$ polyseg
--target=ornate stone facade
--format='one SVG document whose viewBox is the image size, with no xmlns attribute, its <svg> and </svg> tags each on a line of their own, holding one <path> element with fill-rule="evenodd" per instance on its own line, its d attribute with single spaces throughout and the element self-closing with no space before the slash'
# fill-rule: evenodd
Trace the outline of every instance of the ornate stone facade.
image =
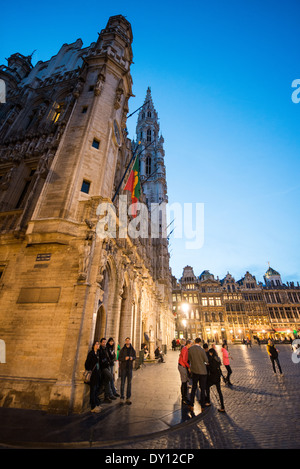
<svg viewBox="0 0 300 469">
<path fill-rule="evenodd" d="M 0 66 L 0 76 L 7 84 L 7 102 L 1 106 L 0 123 L 0 284 L 1 288 L 0 337 L 6 348 L 6 360 L 1 365 L 1 379 L 0 406 L 37 408 L 55 412 L 81 412 L 87 400 L 87 390 L 81 379 L 86 356 L 95 338 L 112 336 L 121 346 L 128 335 L 137 352 L 147 337 L 152 355 L 157 344 L 169 347 L 174 334 L 174 320 L 171 310 L 171 281 L 166 240 L 162 239 L 98 236 L 99 206 L 112 201 L 132 154 L 133 143 L 127 137 L 126 120 L 132 88 L 130 67 L 133 60 L 131 24 L 122 16 L 111 17 L 95 43 L 83 49 L 81 39 L 72 44 L 64 44 L 58 53 L 46 62 L 31 63 L 31 58 L 16 53 L 8 59 L 8 66 Z M 116 198 L 113 206 L 117 211 L 120 201 Z"/>
<path fill-rule="evenodd" d="M 270 267 L 264 276 L 265 284 L 258 282 L 254 276 L 247 272 L 243 278 L 236 281 L 229 272 L 223 279 L 216 278 L 208 271 L 203 271 L 199 277 L 195 276 L 192 266 L 185 266 L 182 277 L 179 281 L 173 276 L 173 313 L 176 319 L 176 337 L 189 338 L 201 337 L 203 341 L 207 341 L 221 343 L 224 339 L 229 343 L 239 343 L 248 338 L 252 339 L 258 337 L 262 340 L 272 337 L 279 340 L 287 340 L 294 339 L 300 332 L 300 286 L 290 282 L 283 284 L 279 273 Z"/>
</svg>

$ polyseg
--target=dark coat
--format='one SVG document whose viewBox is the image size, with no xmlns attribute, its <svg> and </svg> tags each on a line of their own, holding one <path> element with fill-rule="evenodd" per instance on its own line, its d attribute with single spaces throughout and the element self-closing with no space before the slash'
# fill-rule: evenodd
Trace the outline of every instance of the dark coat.
<svg viewBox="0 0 300 469">
<path fill-rule="evenodd" d="M 116 359 L 116 354 L 114 348 L 114 346 L 111 346 L 107 343 L 106 347 L 107 349 L 109 360 L 110 367 L 111 366 L 113 366 Z"/>
<path fill-rule="evenodd" d="M 99 346 L 99 356 L 100 370 L 102 370 L 106 368 L 109 368 L 110 364 L 110 360 L 108 351 L 106 347 Z"/>
<path fill-rule="evenodd" d="M 124 346 L 120 351 L 119 356 L 120 368 L 121 372 L 127 370 L 132 370 L 133 364 L 133 362 L 136 358 L 136 354 L 135 349 L 132 347 L 131 343 L 129 347 L 128 348 L 125 344 Z M 126 360 L 126 356 L 132 357 L 132 360 Z"/>
<path fill-rule="evenodd" d="M 208 382 L 209 386 L 216 384 L 220 382 L 221 372 L 221 361 L 219 357 L 217 356 L 213 357 L 209 355 L 209 362 L 208 369 L 209 373 L 208 376 Z"/>
<path fill-rule="evenodd" d="M 270 354 L 273 359 L 274 359 L 278 358 L 278 354 L 277 350 L 274 345 L 267 345 L 267 349 L 269 354 Z"/>
<path fill-rule="evenodd" d="M 99 357 L 98 350 L 96 354 L 93 348 L 88 354 L 85 363 L 85 369 L 88 371 L 93 370 L 92 373 L 90 381 L 91 386 L 96 385 L 99 378 L 99 371 L 100 367 L 99 364 Z"/>
</svg>

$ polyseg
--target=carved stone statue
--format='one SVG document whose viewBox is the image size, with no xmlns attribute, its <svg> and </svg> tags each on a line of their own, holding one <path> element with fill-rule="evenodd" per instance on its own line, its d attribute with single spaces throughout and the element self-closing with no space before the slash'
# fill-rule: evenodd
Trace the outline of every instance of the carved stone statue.
<svg viewBox="0 0 300 469">
<path fill-rule="evenodd" d="M 14 166 L 10 168 L 5 175 L 3 181 L 1 181 L 1 185 L 0 186 L 1 190 L 7 190 L 12 179 L 14 173 L 16 169 L 16 166 Z"/>
<path fill-rule="evenodd" d="M 78 280 L 85 280 L 87 276 L 87 274 L 90 258 L 91 246 L 89 242 L 85 240 L 85 243 L 80 245 L 79 248 L 79 252 L 80 256 L 79 261 L 79 275 Z"/>
<path fill-rule="evenodd" d="M 103 65 L 99 74 L 98 75 L 97 81 L 94 88 L 94 92 L 95 96 L 96 96 L 100 95 L 103 89 L 105 80 L 105 75 L 106 67 L 107 66 Z"/>
<path fill-rule="evenodd" d="M 123 81 L 124 80 L 120 79 L 116 92 L 114 107 L 115 109 L 119 109 L 121 105 L 121 99 L 124 92 L 124 88 Z"/>
<path fill-rule="evenodd" d="M 78 98 L 80 95 L 82 91 L 83 87 L 83 81 L 80 79 L 79 79 L 74 89 L 73 94 L 76 97 L 74 98 Z"/>
</svg>

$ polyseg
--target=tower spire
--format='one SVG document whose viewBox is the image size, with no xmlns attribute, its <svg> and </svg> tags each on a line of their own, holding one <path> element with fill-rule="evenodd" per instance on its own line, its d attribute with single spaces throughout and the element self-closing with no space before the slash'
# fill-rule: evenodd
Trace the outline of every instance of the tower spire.
<svg viewBox="0 0 300 469">
<path fill-rule="evenodd" d="M 137 140 L 141 142 L 141 148 L 146 150 L 141 153 L 140 160 L 140 171 L 143 193 L 145 194 L 148 205 L 152 203 L 160 203 L 167 200 L 167 193 L 166 174 L 164 160 L 163 138 L 159 136 L 160 128 L 158 115 L 154 105 L 150 86 L 148 86 L 143 106 L 139 113 L 137 123 L 136 130 Z"/>
</svg>

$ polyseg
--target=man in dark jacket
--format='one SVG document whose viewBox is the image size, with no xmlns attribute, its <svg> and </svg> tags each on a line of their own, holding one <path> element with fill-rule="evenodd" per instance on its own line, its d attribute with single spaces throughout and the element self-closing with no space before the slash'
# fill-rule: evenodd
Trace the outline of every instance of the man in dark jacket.
<svg viewBox="0 0 300 469">
<path fill-rule="evenodd" d="M 198 383 L 199 381 L 200 393 L 200 404 L 202 409 L 206 408 L 205 407 L 205 400 L 207 377 L 207 369 L 208 359 L 206 354 L 204 350 L 201 346 L 201 341 L 200 337 L 195 339 L 195 344 L 189 348 L 188 353 L 188 360 L 190 363 L 190 368 L 192 375 L 192 389 L 190 399 L 190 408 L 193 412 L 195 395 L 197 388 Z"/>
<path fill-rule="evenodd" d="M 125 340 L 125 345 L 121 350 L 119 354 L 120 369 L 121 375 L 121 395 L 120 397 L 122 405 L 124 403 L 125 391 L 125 382 L 127 377 L 127 383 L 126 402 L 129 406 L 131 403 L 131 386 L 132 376 L 133 362 L 136 358 L 136 353 L 130 342 L 130 338 L 128 336 Z"/>
</svg>

